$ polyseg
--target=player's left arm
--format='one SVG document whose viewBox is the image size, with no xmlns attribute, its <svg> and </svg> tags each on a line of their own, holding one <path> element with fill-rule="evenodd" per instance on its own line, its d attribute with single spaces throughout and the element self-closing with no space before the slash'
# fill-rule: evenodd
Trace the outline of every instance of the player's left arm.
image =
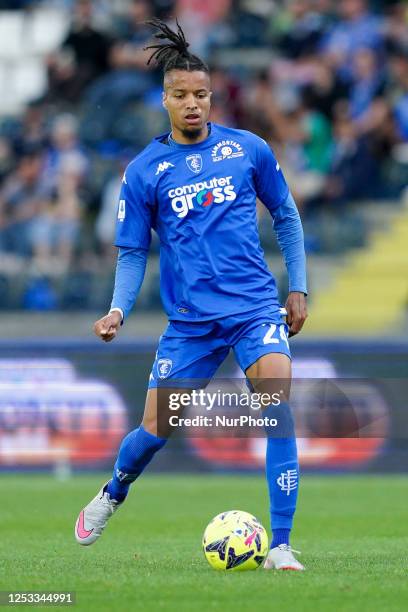
<svg viewBox="0 0 408 612">
<path fill-rule="evenodd" d="M 256 183 L 257 195 L 269 210 L 273 219 L 273 224 L 279 245 L 283 255 L 289 278 L 289 294 L 285 305 L 287 312 L 287 321 L 289 328 L 289 335 L 292 336 L 300 332 L 307 317 L 307 301 L 306 258 L 305 254 L 303 229 L 298 210 L 289 189 L 281 169 L 269 146 L 263 140 L 259 140 L 257 148 L 256 177 Z"/>
<path fill-rule="evenodd" d="M 305 255 L 303 230 L 299 214 L 294 199 L 289 191 L 286 200 L 278 206 L 273 217 L 274 227 L 280 248 L 283 254 L 288 273 L 289 283 L 289 293 L 285 305 L 287 312 L 287 323 L 289 327 L 289 335 L 292 336 L 300 332 L 307 317 L 307 306 L 306 297 L 307 293 L 306 272 L 306 259 Z"/>
</svg>

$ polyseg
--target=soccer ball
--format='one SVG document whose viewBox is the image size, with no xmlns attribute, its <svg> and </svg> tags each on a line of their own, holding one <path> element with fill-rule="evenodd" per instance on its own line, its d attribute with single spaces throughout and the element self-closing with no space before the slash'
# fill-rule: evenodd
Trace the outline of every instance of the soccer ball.
<svg viewBox="0 0 408 612">
<path fill-rule="evenodd" d="M 208 524 L 203 536 L 203 547 L 205 556 L 211 567 L 218 570 L 241 571 L 258 569 L 268 554 L 268 539 L 267 532 L 259 521 L 252 515 L 243 511 L 233 510 L 219 514 Z"/>
</svg>

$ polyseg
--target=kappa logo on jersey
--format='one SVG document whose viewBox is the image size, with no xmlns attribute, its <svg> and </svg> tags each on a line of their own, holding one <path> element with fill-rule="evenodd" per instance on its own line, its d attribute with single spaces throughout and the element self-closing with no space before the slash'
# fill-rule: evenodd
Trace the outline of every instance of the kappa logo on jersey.
<svg viewBox="0 0 408 612">
<path fill-rule="evenodd" d="M 157 175 L 161 172 L 163 172 L 170 168 L 171 167 L 175 167 L 172 163 L 165 161 L 158 163 L 157 169 L 155 174 Z"/>
<path fill-rule="evenodd" d="M 124 199 L 121 199 L 119 202 L 118 213 L 117 217 L 120 222 L 123 222 L 125 218 L 126 214 L 126 203 Z"/>
<path fill-rule="evenodd" d="M 162 358 L 158 360 L 157 365 L 157 369 L 158 375 L 160 379 L 164 379 L 168 377 L 171 372 L 173 363 L 171 359 L 166 358 Z"/>
<path fill-rule="evenodd" d="M 213 162 L 217 162 L 222 161 L 226 159 L 231 159 L 244 156 L 244 151 L 242 147 L 238 142 L 230 140 L 224 140 L 219 142 L 213 147 L 212 152 L 212 156 Z"/>
<path fill-rule="evenodd" d="M 192 154 L 186 157 L 186 163 L 189 169 L 195 173 L 199 173 L 201 171 L 203 162 L 201 154 L 197 153 L 196 154 Z"/>
<path fill-rule="evenodd" d="M 233 202 L 237 197 L 234 184 L 231 183 L 232 176 L 227 177 L 213 178 L 209 181 L 204 181 L 168 190 L 168 195 L 171 200 L 171 204 L 172 208 L 179 218 L 184 218 L 190 210 L 194 209 L 194 201 L 199 205 L 206 208 L 212 204 L 220 204 L 226 201 Z"/>
</svg>

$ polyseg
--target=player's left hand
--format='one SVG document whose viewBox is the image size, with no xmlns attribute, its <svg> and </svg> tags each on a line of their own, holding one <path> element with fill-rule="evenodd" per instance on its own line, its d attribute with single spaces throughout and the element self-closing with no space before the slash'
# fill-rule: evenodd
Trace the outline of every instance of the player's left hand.
<svg viewBox="0 0 408 612">
<path fill-rule="evenodd" d="M 308 315 L 306 297 L 304 293 L 300 292 L 290 292 L 285 305 L 287 312 L 286 321 L 289 327 L 289 338 L 300 332 Z"/>
</svg>

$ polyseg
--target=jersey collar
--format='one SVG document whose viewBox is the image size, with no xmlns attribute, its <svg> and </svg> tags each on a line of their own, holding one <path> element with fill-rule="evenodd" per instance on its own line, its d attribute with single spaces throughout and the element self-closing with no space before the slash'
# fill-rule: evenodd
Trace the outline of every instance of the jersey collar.
<svg viewBox="0 0 408 612">
<path fill-rule="evenodd" d="M 190 144 L 184 144 L 178 143 L 173 140 L 167 145 L 167 141 L 170 135 L 170 132 L 168 132 L 155 138 L 154 141 L 172 150 L 177 150 L 185 151 L 201 149 L 207 148 L 209 144 L 211 144 L 216 137 L 215 133 L 215 125 L 210 122 L 207 123 L 209 134 L 206 139 L 198 143 Z"/>
</svg>

